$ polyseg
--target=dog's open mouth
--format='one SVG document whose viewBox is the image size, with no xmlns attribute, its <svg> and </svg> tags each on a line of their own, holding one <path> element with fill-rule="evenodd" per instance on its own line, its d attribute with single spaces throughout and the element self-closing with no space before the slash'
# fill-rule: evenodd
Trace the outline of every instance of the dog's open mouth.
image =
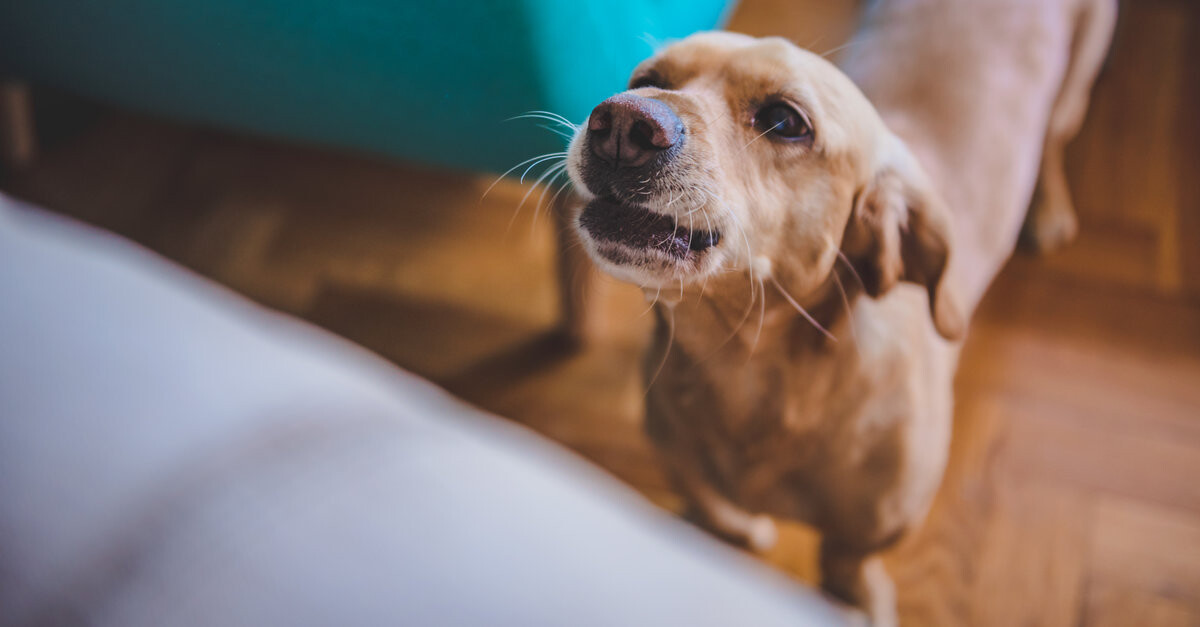
<svg viewBox="0 0 1200 627">
<path fill-rule="evenodd" d="M 623 204 L 613 199 L 600 198 L 589 203 L 580 217 L 579 224 L 593 238 L 602 244 L 611 243 L 636 251 L 659 251 L 678 261 L 691 261 L 720 242 L 721 236 L 719 231 L 694 230 L 681 226 L 670 216 Z M 600 252 L 617 263 L 626 263 L 630 261 L 619 247 L 602 246 Z"/>
</svg>

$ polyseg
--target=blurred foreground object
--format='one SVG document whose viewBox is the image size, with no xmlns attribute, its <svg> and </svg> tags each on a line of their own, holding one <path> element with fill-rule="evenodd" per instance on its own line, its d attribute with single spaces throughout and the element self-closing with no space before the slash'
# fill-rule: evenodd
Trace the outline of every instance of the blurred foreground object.
<svg viewBox="0 0 1200 627">
<path fill-rule="evenodd" d="M 79 623 L 93 625 L 815 625 L 838 624 L 839 615 L 813 595 L 657 511 L 616 481 L 514 425 L 489 417 L 352 345 L 291 318 L 261 309 L 118 238 L 0 198 L 0 612 L 0 625 Z"/>
</svg>

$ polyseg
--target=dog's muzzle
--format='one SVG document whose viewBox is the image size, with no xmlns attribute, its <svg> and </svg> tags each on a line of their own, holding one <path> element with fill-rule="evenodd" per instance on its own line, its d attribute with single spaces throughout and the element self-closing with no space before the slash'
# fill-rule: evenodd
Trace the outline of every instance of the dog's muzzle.
<svg viewBox="0 0 1200 627">
<path fill-rule="evenodd" d="M 658 212 L 656 207 L 646 204 L 654 195 L 658 181 L 681 151 L 686 140 L 686 126 L 667 103 L 627 92 L 607 99 L 596 107 L 589 118 L 581 158 L 580 176 L 594 197 L 580 214 L 579 227 L 595 241 L 594 252 L 617 265 L 643 265 L 651 257 L 658 264 L 694 266 L 705 252 L 720 242 L 719 231 L 687 228 L 673 216 Z"/>
</svg>

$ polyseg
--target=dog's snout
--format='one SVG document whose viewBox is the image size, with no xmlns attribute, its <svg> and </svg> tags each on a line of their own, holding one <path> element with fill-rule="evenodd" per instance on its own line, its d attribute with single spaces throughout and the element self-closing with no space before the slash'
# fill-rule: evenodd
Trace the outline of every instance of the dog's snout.
<svg viewBox="0 0 1200 627">
<path fill-rule="evenodd" d="M 661 101 L 625 93 L 615 96 L 604 101 L 593 110 L 588 122 L 588 139 L 592 153 L 617 168 L 632 168 L 644 166 L 657 155 L 681 142 L 684 132 L 683 123 L 671 108 Z"/>
</svg>

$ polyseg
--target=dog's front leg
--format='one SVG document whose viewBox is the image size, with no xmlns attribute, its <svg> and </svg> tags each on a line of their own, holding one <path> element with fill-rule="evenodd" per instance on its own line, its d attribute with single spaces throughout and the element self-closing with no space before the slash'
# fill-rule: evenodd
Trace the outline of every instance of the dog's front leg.
<svg viewBox="0 0 1200 627">
<path fill-rule="evenodd" d="M 751 513 L 735 504 L 708 482 L 700 469 L 676 455 L 665 455 L 669 465 L 668 472 L 687 503 L 688 509 L 684 516 L 728 542 L 755 552 L 764 552 L 773 547 L 777 539 L 777 530 L 774 522 L 768 515 Z"/>
<path fill-rule="evenodd" d="M 861 609 L 866 613 L 872 627 L 891 627 L 898 624 L 895 590 L 894 585 L 878 554 L 855 551 L 827 540 L 822 543 L 820 559 L 822 586 L 826 591 L 843 601 Z"/>
</svg>

